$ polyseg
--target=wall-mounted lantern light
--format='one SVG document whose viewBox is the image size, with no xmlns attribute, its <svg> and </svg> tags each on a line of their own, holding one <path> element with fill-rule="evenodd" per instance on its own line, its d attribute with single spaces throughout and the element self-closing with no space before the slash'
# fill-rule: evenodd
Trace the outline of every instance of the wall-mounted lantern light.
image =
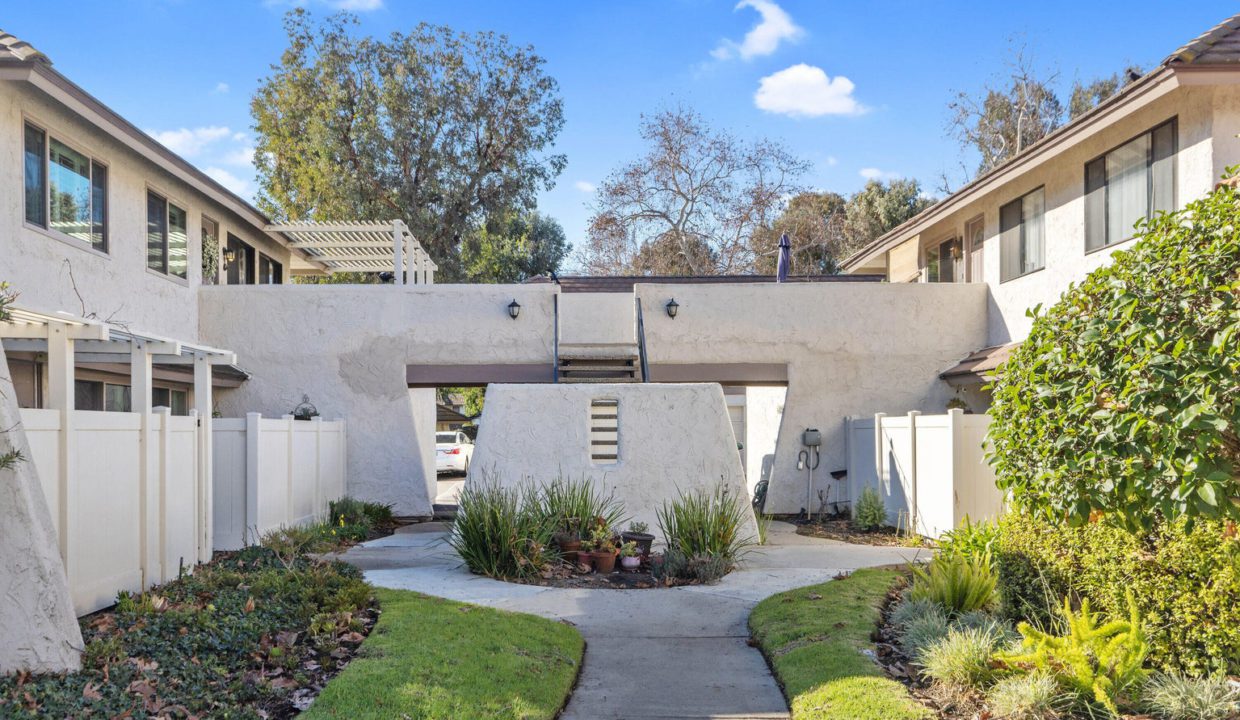
<svg viewBox="0 0 1240 720">
<path fill-rule="evenodd" d="M 677 316 L 679 305 L 673 297 L 665 306 L 665 309 L 668 316 L 673 319 Z"/>
<path fill-rule="evenodd" d="M 226 268 L 230 267 L 236 259 L 236 252 L 234 248 L 227 248 L 223 250 L 223 259 L 224 267 Z"/>
<path fill-rule="evenodd" d="M 508 306 L 508 313 L 511 319 L 516 320 L 518 317 L 521 309 L 521 305 L 514 299 Z"/>
</svg>

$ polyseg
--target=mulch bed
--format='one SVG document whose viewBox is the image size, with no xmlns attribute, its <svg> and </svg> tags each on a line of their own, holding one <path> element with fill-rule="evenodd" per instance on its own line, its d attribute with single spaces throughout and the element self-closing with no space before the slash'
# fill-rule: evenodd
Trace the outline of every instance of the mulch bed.
<svg viewBox="0 0 1240 720">
<path fill-rule="evenodd" d="M 588 566 L 561 561 L 552 564 L 541 576 L 526 578 L 505 578 L 510 582 L 549 587 L 597 589 L 648 589 L 707 584 L 699 580 L 667 577 L 654 577 L 648 563 L 644 562 L 638 571 L 625 571 L 617 564 L 615 572 L 604 574 L 593 572 Z"/>
<path fill-rule="evenodd" d="M 927 539 L 898 534 L 894 527 L 886 527 L 875 530 L 862 530 L 855 528 L 851 520 L 845 519 L 831 519 L 819 521 L 798 522 L 796 532 L 801 535 L 850 543 L 881 546 L 922 547 L 934 547 L 933 543 Z"/>
</svg>

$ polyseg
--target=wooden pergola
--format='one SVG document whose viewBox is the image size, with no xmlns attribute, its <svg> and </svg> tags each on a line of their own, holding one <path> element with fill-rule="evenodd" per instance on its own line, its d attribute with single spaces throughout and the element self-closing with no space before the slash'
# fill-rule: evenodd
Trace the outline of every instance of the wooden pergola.
<svg viewBox="0 0 1240 720">
<path fill-rule="evenodd" d="M 330 272 L 393 272 L 394 284 L 433 284 L 436 265 L 402 220 L 384 222 L 307 222 L 267 225 L 266 231 L 282 233 L 291 240 L 291 246 L 306 253 L 312 261 L 320 263 Z"/>
</svg>

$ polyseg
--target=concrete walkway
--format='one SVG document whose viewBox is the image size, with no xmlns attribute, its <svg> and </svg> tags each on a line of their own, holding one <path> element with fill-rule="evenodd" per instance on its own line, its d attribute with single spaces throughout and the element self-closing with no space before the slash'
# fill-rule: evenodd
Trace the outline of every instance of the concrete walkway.
<svg viewBox="0 0 1240 720">
<path fill-rule="evenodd" d="M 792 525 L 772 522 L 767 544 L 718 584 L 667 589 L 625 590 L 548 588 L 502 582 L 470 574 L 445 541 L 445 527 L 431 523 L 402 528 L 397 534 L 351 549 L 343 558 L 363 568 L 368 581 L 379 586 L 411 590 L 467 602 L 568 621 L 577 626 L 588 644 L 578 686 L 561 718 L 565 720 L 663 720 L 695 718 L 789 718 L 787 705 L 761 654 L 747 645 L 749 612 L 762 599 L 783 590 L 826 581 L 841 571 L 910 561 L 926 550 L 853 545 L 796 535 Z"/>
</svg>

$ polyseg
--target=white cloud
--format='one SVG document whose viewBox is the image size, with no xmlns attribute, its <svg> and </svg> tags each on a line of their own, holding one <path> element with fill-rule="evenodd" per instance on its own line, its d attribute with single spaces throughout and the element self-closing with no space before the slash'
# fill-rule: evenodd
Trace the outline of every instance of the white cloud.
<svg viewBox="0 0 1240 720">
<path fill-rule="evenodd" d="M 859 175 L 866 180 L 888 180 L 901 177 L 900 172 L 889 171 L 885 171 L 878 168 L 870 167 L 866 167 L 859 170 Z"/>
<path fill-rule="evenodd" d="M 820 68 L 802 63 L 792 66 L 761 79 L 759 87 L 754 96 L 755 105 L 764 111 L 796 117 L 818 117 L 828 115 L 855 115 L 863 113 L 866 109 L 853 97 L 854 83 L 844 76 L 830 77 Z"/>
<path fill-rule="evenodd" d="M 230 85 L 225 82 L 218 82 L 213 91 L 214 94 L 227 94 L 230 90 Z"/>
<path fill-rule="evenodd" d="M 234 193 L 244 198 L 250 197 L 252 190 L 252 183 L 248 180 L 241 178 L 222 168 L 212 166 L 204 169 L 204 173 Z"/>
<path fill-rule="evenodd" d="M 248 166 L 252 166 L 254 162 L 255 148 L 250 146 L 246 146 L 229 152 L 222 156 L 222 161 L 231 165 Z"/>
<path fill-rule="evenodd" d="M 199 154 L 208 146 L 230 135 L 231 131 L 228 127 L 220 126 L 207 126 L 194 128 L 183 128 L 165 131 L 148 131 L 155 139 L 177 154 L 190 158 Z"/>
<path fill-rule="evenodd" d="M 381 9 L 384 5 L 384 0 L 328 0 L 326 4 L 336 9 L 359 12 L 371 11 Z"/>
<path fill-rule="evenodd" d="M 734 11 L 747 7 L 752 8 L 760 14 L 761 19 L 745 36 L 740 43 L 726 39 L 710 53 L 716 60 L 727 60 L 736 57 L 746 60 L 774 53 L 783 41 L 794 42 L 804 36 L 804 30 L 793 22 L 790 16 L 780 7 L 770 0 L 742 0 L 735 6 Z"/>
<path fill-rule="evenodd" d="M 591 194 L 595 192 L 597 188 L 593 183 L 584 180 L 580 180 L 575 183 L 575 188 L 582 193 Z"/>
</svg>

